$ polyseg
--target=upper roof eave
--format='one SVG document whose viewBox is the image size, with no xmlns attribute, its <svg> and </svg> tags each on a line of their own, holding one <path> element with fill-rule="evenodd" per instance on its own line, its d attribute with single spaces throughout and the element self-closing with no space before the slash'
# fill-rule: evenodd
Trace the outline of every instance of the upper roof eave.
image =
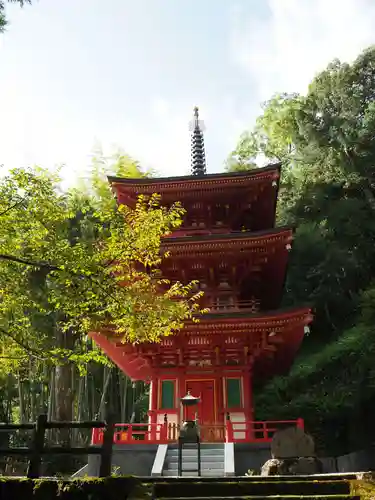
<svg viewBox="0 0 375 500">
<path fill-rule="evenodd" d="M 249 311 L 236 311 L 224 313 L 222 312 L 218 313 L 212 312 L 205 313 L 198 317 L 199 322 L 187 320 L 183 328 L 169 338 L 173 338 L 181 333 L 187 333 L 192 330 L 197 331 L 203 329 L 207 329 L 210 325 L 214 326 L 219 324 L 228 326 L 237 324 L 238 325 L 245 323 L 251 325 L 267 327 L 278 321 L 283 321 L 287 322 L 296 318 L 305 318 L 305 324 L 311 323 L 313 319 L 313 307 L 305 305 L 297 307 L 286 307 L 274 310 L 265 311 L 261 311 L 257 313 L 249 313 Z M 113 332 L 114 328 L 107 324 L 107 327 L 103 327 L 100 331 L 92 332 L 88 336 L 103 335 L 106 337 L 110 336 L 116 338 Z M 124 346 L 130 345 L 125 342 Z M 122 340 L 117 338 L 119 342 Z"/>
<path fill-rule="evenodd" d="M 244 240 L 254 240 L 269 236 L 275 236 L 282 233 L 289 233 L 293 234 L 296 229 L 292 226 L 283 226 L 274 228 L 253 232 L 238 232 L 201 235 L 195 235 L 167 237 L 162 241 L 162 246 L 169 246 L 180 243 L 200 243 L 224 240 L 231 240 L 235 241 Z"/>
<path fill-rule="evenodd" d="M 111 184 L 140 185 L 149 185 L 169 182 L 171 183 L 176 182 L 176 183 L 189 181 L 200 182 L 208 181 L 234 178 L 235 179 L 243 177 L 255 177 L 263 173 L 277 171 L 280 175 L 281 163 L 275 163 L 267 166 L 239 172 L 229 172 L 206 174 L 201 176 L 191 175 L 167 177 L 141 178 L 126 178 L 114 176 L 108 176 L 108 180 Z"/>
<path fill-rule="evenodd" d="M 304 316 L 308 317 L 313 315 L 312 307 L 306 306 L 292 307 L 286 307 L 275 310 L 263 311 L 256 313 L 249 313 L 249 311 L 236 311 L 224 313 L 222 312 L 208 312 L 199 317 L 199 322 L 194 324 L 217 322 L 234 321 L 257 322 L 261 321 L 265 323 L 281 319 L 287 319 L 299 316 Z M 313 319 L 309 318 L 309 322 Z"/>
</svg>

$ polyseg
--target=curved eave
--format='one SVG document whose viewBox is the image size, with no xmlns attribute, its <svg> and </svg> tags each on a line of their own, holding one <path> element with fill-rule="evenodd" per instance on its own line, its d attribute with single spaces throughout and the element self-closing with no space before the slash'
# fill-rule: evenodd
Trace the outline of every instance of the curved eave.
<svg viewBox="0 0 375 500">
<path fill-rule="evenodd" d="M 256 182 L 279 180 L 281 168 L 281 163 L 276 163 L 265 167 L 252 169 L 247 171 L 207 174 L 201 177 L 193 175 L 185 176 L 150 178 L 124 178 L 112 176 L 108 176 L 108 180 L 114 189 L 122 187 L 129 193 L 146 194 L 157 192 L 173 191 L 184 189 L 190 190 L 194 189 L 204 189 L 211 186 L 225 186 L 232 187 L 237 184 L 242 184 L 247 183 L 250 185 Z"/>
<path fill-rule="evenodd" d="M 98 332 L 91 332 L 89 335 L 100 348 L 107 356 L 114 363 L 126 374 L 133 380 L 147 380 L 151 377 L 152 373 L 148 360 L 135 356 L 132 347 L 129 349 L 130 346 L 123 344 L 120 349 L 118 345 L 107 336 Z"/>
<path fill-rule="evenodd" d="M 228 250 L 232 248 L 250 249 L 258 247 L 263 247 L 267 245 L 274 245 L 292 243 L 294 228 L 286 227 L 256 232 L 250 232 L 222 234 L 217 234 L 198 236 L 188 236 L 169 238 L 162 241 L 162 249 L 174 252 L 182 252 L 190 254 L 196 250 L 204 251 L 205 250 L 209 251 L 213 249 L 219 249 Z"/>
<path fill-rule="evenodd" d="M 225 317 L 217 314 L 208 314 L 203 316 L 198 323 L 186 322 L 184 328 L 174 336 L 166 337 L 156 344 L 149 344 L 137 345 L 122 343 L 107 330 L 106 334 L 93 331 L 90 336 L 106 355 L 125 373 L 133 380 L 150 380 L 154 375 L 154 370 L 150 364 L 149 357 L 141 354 L 143 347 L 157 355 L 158 349 L 173 350 L 178 349 L 180 337 L 212 336 L 230 339 L 236 336 L 240 338 L 244 335 L 249 341 L 254 333 L 256 339 L 261 334 L 262 338 L 266 338 L 269 345 L 275 347 L 270 351 L 266 349 L 259 354 L 255 360 L 254 371 L 257 379 L 268 379 L 277 374 L 285 373 L 290 367 L 303 339 L 305 327 L 313 318 L 309 307 L 273 311 L 261 314 L 232 313 Z"/>
<path fill-rule="evenodd" d="M 242 312 L 228 312 L 227 314 L 219 313 L 208 313 L 201 316 L 198 323 L 192 322 L 185 322 L 184 332 L 196 331 L 212 333 L 216 330 L 223 332 L 232 332 L 237 329 L 262 330 L 267 330 L 281 328 L 288 328 L 297 325 L 305 326 L 311 323 L 313 319 L 311 307 L 303 307 L 301 308 L 296 308 L 272 311 L 255 314 L 250 314 L 246 311 Z"/>
<path fill-rule="evenodd" d="M 264 312 L 252 313 L 245 311 L 239 311 L 223 313 L 207 313 L 203 314 L 199 317 L 197 322 L 189 320 L 185 322 L 184 327 L 174 335 L 166 337 L 169 339 L 173 339 L 181 333 L 195 333 L 198 331 L 209 334 L 217 330 L 224 332 L 227 330 L 231 331 L 237 328 L 248 328 L 262 330 L 267 330 L 279 327 L 287 327 L 295 325 L 300 325 L 305 326 L 311 323 L 313 319 L 312 309 L 309 307 L 296 307 Z M 134 344 L 122 343 L 114 333 L 109 325 L 100 332 L 90 332 L 89 336 L 100 346 L 108 347 L 108 345 L 113 343 L 131 351 Z"/>
</svg>

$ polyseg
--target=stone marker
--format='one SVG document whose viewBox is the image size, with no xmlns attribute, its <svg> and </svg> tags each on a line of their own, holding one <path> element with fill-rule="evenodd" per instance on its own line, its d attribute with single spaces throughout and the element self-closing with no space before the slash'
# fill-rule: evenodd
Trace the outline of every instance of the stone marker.
<svg viewBox="0 0 375 500">
<path fill-rule="evenodd" d="M 322 473 L 322 464 L 320 460 L 315 457 L 315 445 L 312 437 L 299 428 L 290 427 L 286 429 L 276 432 L 271 443 L 271 453 L 272 459 L 268 460 L 262 467 L 261 472 L 261 476 L 286 475 L 308 475 Z"/>
<path fill-rule="evenodd" d="M 315 446 L 313 438 L 302 430 L 301 428 L 295 427 L 290 427 L 276 432 L 273 437 L 271 445 L 271 454 L 272 458 L 285 458 L 308 457 L 315 457 Z"/>
</svg>

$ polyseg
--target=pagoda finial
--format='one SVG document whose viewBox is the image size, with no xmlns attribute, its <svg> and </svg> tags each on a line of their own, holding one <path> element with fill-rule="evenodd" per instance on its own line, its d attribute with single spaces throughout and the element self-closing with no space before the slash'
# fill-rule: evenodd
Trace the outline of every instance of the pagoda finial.
<svg viewBox="0 0 375 500">
<path fill-rule="evenodd" d="M 206 166 L 205 153 L 203 131 L 204 127 L 203 123 L 199 118 L 199 111 L 198 107 L 194 107 L 194 119 L 190 123 L 190 129 L 192 133 L 191 138 L 191 167 L 192 175 L 204 175 L 206 172 Z"/>
</svg>

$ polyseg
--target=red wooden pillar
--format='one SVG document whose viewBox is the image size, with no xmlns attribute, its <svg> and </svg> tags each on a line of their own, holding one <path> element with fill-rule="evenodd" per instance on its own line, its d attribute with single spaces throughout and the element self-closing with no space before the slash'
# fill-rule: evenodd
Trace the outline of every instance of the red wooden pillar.
<svg viewBox="0 0 375 500">
<path fill-rule="evenodd" d="M 304 420 L 302 418 L 298 418 L 296 422 L 296 427 L 297 427 L 303 430 L 304 432 Z"/>
<path fill-rule="evenodd" d="M 181 398 L 185 396 L 186 394 L 186 377 L 185 373 L 181 370 L 178 377 L 177 382 L 178 389 L 177 392 L 177 397 L 176 406 L 178 417 L 178 423 L 181 425 L 184 420 L 185 416 L 183 413 L 183 408 L 181 404 Z"/>
<path fill-rule="evenodd" d="M 226 442 L 232 443 L 234 440 L 233 426 L 231 421 L 230 419 L 230 415 L 228 412 L 225 418 L 226 418 Z"/>
<path fill-rule="evenodd" d="M 224 402 L 223 385 L 223 378 L 221 375 L 217 375 L 215 379 L 215 399 L 217 406 L 217 410 L 216 417 L 218 421 L 214 423 L 220 425 L 225 424 L 226 420 L 226 416 L 223 409 L 227 406 Z"/>
<path fill-rule="evenodd" d="M 151 393 L 150 402 L 150 410 L 156 411 L 158 408 L 158 390 L 159 380 L 155 377 L 153 377 L 150 386 Z"/>
<path fill-rule="evenodd" d="M 250 440 L 253 438 L 254 431 L 252 423 L 254 419 L 253 403 L 252 390 L 252 371 L 250 367 L 244 372 L 243 379 L 243 383 L 244 405 L 245 421 L 247 422 L 247 439 Z"/>
<path fill-rule="evenodd" d="M 149 420 L 149 424 L 151 424 L 150 434 L 152 440 L 156 440 L 156 432 L 157 414 L 156 410 L 158 409 L 158 379 L 152 378 L 150 385 L 149 411 L 148 412 Z"/>
</svg>

